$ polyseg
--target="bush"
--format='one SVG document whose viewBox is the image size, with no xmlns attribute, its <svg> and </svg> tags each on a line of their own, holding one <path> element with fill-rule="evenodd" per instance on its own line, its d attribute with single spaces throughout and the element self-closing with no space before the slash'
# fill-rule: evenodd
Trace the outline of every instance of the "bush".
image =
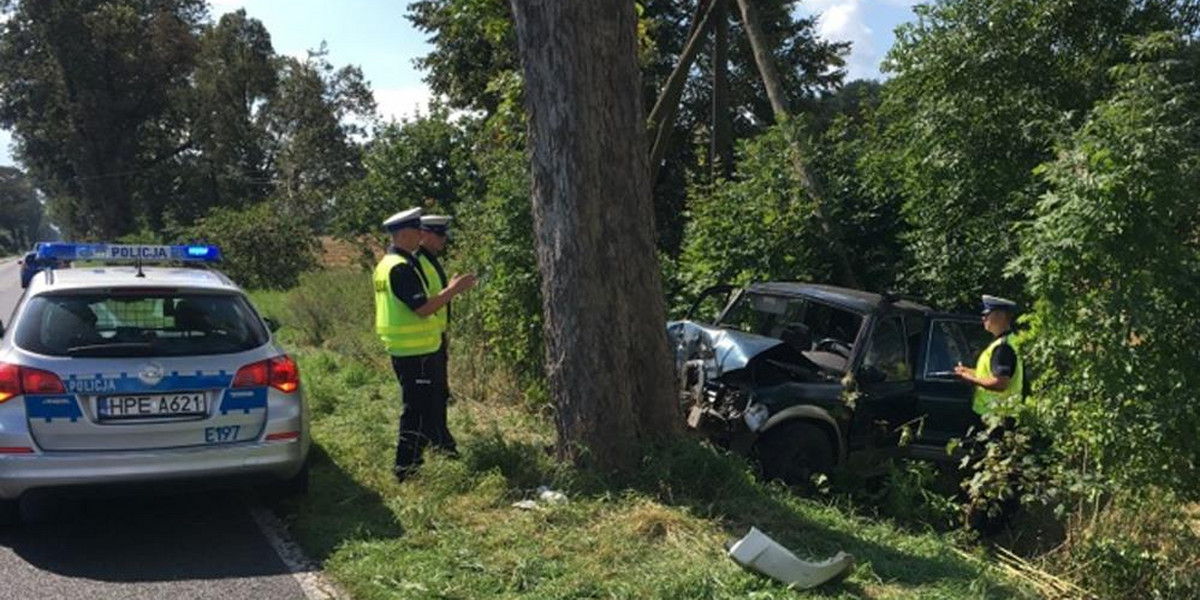
<svg viewBox="0 0 1200 600">
<path fill-rule="evenodd" d="M 545 397 L 544 386 L 541 282 L 536 260 L 527 159 L 523 151 L 506 144 L 494 145 L 484 144 L 476 159 L 485 183 L 483 193 L 463 201 L 456 237 L 465 243 L 453 246 L 450 271 L 476 273 L 479 277 L 479 286 L 455 301 L 451 335 L 468 337 L 491 352 L 498 367 L 512 370 L 520 379 L 527 392 L 539 400 Z"/>
<path fill-rule="evenodd" d="M 1134 44 L 1138 61 L 1113 70 L 1119 86 L 1114 97 L 1096 106 L 1086 124 L 1062 147 L 1060 159 L 1041 170 L 1052 190 L 1039 201 L 1036 220 L 1025 236 L 1019 269 L 1027 274 L 1037 300 L 1030 327 L 1030 361 L 1043 370 L 1034 387 L 1041 414 L 1061 447 L 1087 469 L 1128 490 L 1163 485 L 1197 498 L 1200 493 L 1200 391 L 1200 354 L 1183 351 L 1200 338 L 1200 237 L 1200 218 L 1194 191 L 1200 187 L 1200 126 L 1194 118 L 1200 109 L 1195 51 L 1181 48 L 1173 36 L 1165 33 Z"/>
<path fill-rule="evenodd" d="M 768 280 L 830 281 L 835 273 L 831 239 L 815 216 L 818 206 L 798 182 L 791 160 L 793 139 L 810 134 L 797 122 L 775 127 L 739 146 L 738 178 L 691 188 L 689 199 L 689 218 L 679 259 L 674 265 L 667 260 L 668 271 L 664 279 L 671 294 L 667 304 L 679 312 L 707 286 L 723 283 L 738 285 Z M 834 119 L 824 131 L 811 136 L 808 168 L 819 180 L 823 196 L 820 208 L 828 222 L 834 223 L 860 287 L 879 290 L 891 288 L 902 265 L 900 198 L 885 185 L 869 183 L 857 167 L 874 129 L 868 112 L 855 118 L 844 116 Z"/>
<path fill-rule="evenodd" d="M 182 242 L 216 244 L 222 248 L 222 270 L 242 287 L 264 289 L 284 289 L 296 285 L 300 275 L 316 267 L 319 242 L 314 231 L 308 226 L 305 219 L 287 214 L 267 201 L 244 209 L 218 208 L 191 226 L 180 229 L 173 236 Z"/>
<path fill-rule="evenodd" d="M 1066 544 L 1043 558 L 1043 562 L 1054 564 L 1054 571 L 1074 573 L 1075 580 L 1085 582 L 1088 589 L 1102 598 L 1125 599 L 1190 599 L 1200 597 L 1200 532 L 1196 523 L 1188 523 L 1189 517 L 1180 498 L 1165 490 L 1157 489 L 1138 496 L 1121 495 L 1099 504 L 1083 508 L 1074 515 Z"/>
</svg>

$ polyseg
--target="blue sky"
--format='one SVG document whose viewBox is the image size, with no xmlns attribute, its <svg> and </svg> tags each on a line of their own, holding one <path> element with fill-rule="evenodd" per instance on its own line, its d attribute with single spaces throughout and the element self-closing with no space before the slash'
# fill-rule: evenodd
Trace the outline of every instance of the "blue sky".
<svg viewBox="0 0 1200 600">
<path fill-rule="evenodd" d="M 306 50 L 317 48 L 323 40 L 328 43 L 331 62 L 336 65 L 355 64 L 361 66 L 374 91 L 380 112 L 386 119 L 410 115 L 428 102 L 429 93 L 412 61 L 427 52 L 425 35 L 413 29 L 404 16 L 407 0 L 210 0 L 214 17 L 244 7 L 249 15 L 262 21 L 270 32 L 276 52 L 303 57 Z M 892 31 L 896 25 L 911 18 L 911 7 L 916 0 L 802 0 L 795 9 L 802 14 L 821 14 L 817 32 L 825 38 L 852 41 L 855 47 L 847 60 L 850 78 L 879 78 L 878 64 L 893 42 Z M 9 151 L 10 133 L 0 129 L 0 165 L 13 165 L 14 161 Z"/>
</svg>

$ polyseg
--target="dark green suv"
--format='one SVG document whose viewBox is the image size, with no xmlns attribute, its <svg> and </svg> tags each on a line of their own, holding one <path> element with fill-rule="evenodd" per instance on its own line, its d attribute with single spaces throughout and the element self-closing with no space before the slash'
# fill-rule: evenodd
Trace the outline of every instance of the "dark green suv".
<svg viewBox="0 0 1200 600">
<path fill-rule="evenodd" d="M 903 456 L 946 461 L 946 443 L 979 422 L 971 407 L 972 387 L 953 376 L 953 367 L 959 363 L 971 365 L 990 339 L 977 316 L 941 313 L 914 300 L 829 286 L 797 283 L 761 283 L 737 290 L 724 285 L 708 290 L 685 320 L 669 323 L 668 332 L 674 350 L 682 400 L 688 405 L 688 424 L 722 445 L 753 455 L 763 467 L 764 475 L 791 483 L 806 483 L 813 473 L 826 472 L 853 457 Z M 716 300 L 721 307 L 709 323 L 694 317 L 703 302 Z"/>
</svg>

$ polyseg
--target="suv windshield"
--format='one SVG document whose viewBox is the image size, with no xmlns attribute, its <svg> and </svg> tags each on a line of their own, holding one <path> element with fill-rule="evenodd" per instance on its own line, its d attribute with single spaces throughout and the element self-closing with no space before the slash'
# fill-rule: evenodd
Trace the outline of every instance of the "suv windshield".
<svg viewBox="0 0 1200 600">
<path fill-rule="evenodd" d="M 106 357 L 207 355 L 242 352 L 266 344 L 268 337 L 257 316 L 241 296 L 228 294 L 201 294 L 130 290 L 87 294 L 39 295 L 30 299 L 15 332 L 15 343 L 25 350 L 50 356 L 85 356 Z"/>
<path fill-rule="evenodd" d="M 746 292 L 740 297 L 721 320 L 719 326 L 780 339 L 795 347 L 811 360 L 824 368 L 836 371 L 844 370 L 863 322 L 863 316 L 851 311 L 805 298 Z"/>
</svg>

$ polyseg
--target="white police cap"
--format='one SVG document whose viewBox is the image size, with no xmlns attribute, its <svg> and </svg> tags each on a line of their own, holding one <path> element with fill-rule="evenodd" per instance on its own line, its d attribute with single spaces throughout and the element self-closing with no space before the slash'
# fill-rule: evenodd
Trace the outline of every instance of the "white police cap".
<svg viewBox="0 0 1200 600">
<path fill-rule="evenodd" d="M 420 223 L 421 229 L 442 235 L 446 233 L 449 223 L 452 219 L 452 217 L 440 215 L 425 215 L 420 218 Z"/>
<path fill-rule="evenodd" d="M 997 310 L 1001 310 L 1009 312 L 1015 312 L 1017 307 L 1017 303 L 1011 300 L 986 294 L 982 296 L 983 308 L 982 313 L 984 315 Z"/>
<path fill-rule="evenodd" d="M 407 228 L 419 228 L 421 224 L 422 208 L 418 207 L 396 213 L 383 222 L 383 226 L 389 231 L 395 231 Z"/>
</svg>

